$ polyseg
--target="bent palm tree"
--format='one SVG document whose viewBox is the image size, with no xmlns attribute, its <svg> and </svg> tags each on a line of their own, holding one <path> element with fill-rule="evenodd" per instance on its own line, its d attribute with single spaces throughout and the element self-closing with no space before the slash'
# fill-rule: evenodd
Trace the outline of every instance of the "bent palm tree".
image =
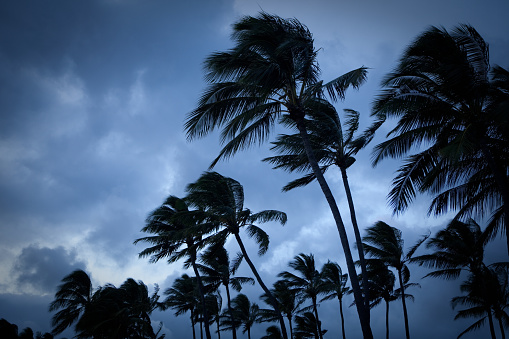
<svg viewBox="0 0 509 339">
<path fill-rule="evenodd" d="M 299 275 L 286 271 L 280 273 L 277 277 L 282 277 L 287 280 L 290 286 L 305 299 L 311 299 L 314 316 L 316 323 L 317 329 L 316 333 L 318 338 L 322 339 L 322 335 L 321 324 L 319 320 L 317 308 L 318 300 L 317 302 L 318 295 L 325 293 L 324 282 L 318 270 L 316 270 L 314 257 L 312 254 L 308 255 L 302 253 L 297 256 L 288 265 L 300 274 Z"/>
<path fill-rule="evenodd" d="M 337 298 L 339 302 L 342 333 L 343 339 L 346 339 L 343 310 L 343 298 L 351 289 L 345 286 L 348 279 L 348 275 L 342 273 L 341 267 L 335 262 L 328 261 L 327 263 L 323 265 L 321 272 L 321 276 L 323 281 L 323 289 L 327 295 L 320 300 L 322 301 Z M 365 286 L 362 290 L 366 291 Z"/>
<path fill-rule="evenodd" d="M 187 116 L 185 124 L 188 140 L 206 135 L 217 127 L 224 127 L 220 138 L 227 143 L 212 164 L 213 167 L 221 158 L 227 158 L 256 142 L 261 142 L 267 139 L 271 130 L 277 122 L 297 128 L 301 137 L 309 163 L 330 207 L 339 233 L 347 264 L 363 333 L 365 338 L 372 338 L 369 322 L 369 310 L 364 303 L 359 286 L 344 224 L 335 200 L 317 162 L 308 136 L 305 117 L 326 108 L 330 105 L 324 98 L 326 91 L 332 99 L 344 99 L 345 91 L 351 86 L 357 89 L 366 79 L 366 68 L 362 67 L 347 73 L 325 84 L 319 80 L 319 70 L 312 36 L 307 28 L 295 19 L 287 20 L 262 12 L 258 17 L 244 17 L 235 24 L 232 37 L 236 44 L 231 50 L 212 54 L 205 62 L 209 86 L 199 101 L 198 107 Z"/>
<path fill-rule="evenodd" d="M 92 301 L 93 290 L 90 278 L 87 273 L 82 270 L 76 270 L 71 273 L 62 279 L 62 284 L 58 286 L 58 290 L 55 294 L 55 299 L 51 303 L 49 309 L 50 312 L 59 310 L 52 318 L 53 335 L 61 333 L 66 329 L 79 321 L 80 318 Z"/>
<path fill-rule="evenodd" d="M 232 303 L 235 315 L 236 320 L 241 324 L 243 328 L 242 332 L 248 334 L 248 339 L 251 339 L 251 329 L 255 322 L 259 322 L 259 306 L 255 303 L 251 303 L 247 296 L 241 293 L 232 300 Z"/>
<path fill-rule="evenodd" d="M 189 211 L 188 206 L 185 200 L 170 195 L 163 204 L 152 212 L 148 217 L 146 221 L 146 225 L 141 231 L 155 235 L 137 239 L 133 243 L 144 242 L 149 243 L 151 246 L 140 252 L 139 258 L 150 256 L 150 262 L 154 263 L 166 257 L 169 264 L 187 257 L 186 266 L 192 266 L 197 280 L 199 294 L 204 315 L 205 331 L 207 339 L 211 339 L 210 335 L 208 314 L 204 298 L 205 294 L 204 289 L 196 263 L 198 246 L 203 246 L 202 241 L 202 235 L 206 234 L 209 230 L 203 222 L 203 215 L 201 211 Z"/>
<path fill-rule="evenodd" d="M 423 33 L 407 48 L 394 72 L 388 74 L 382 83 L 384 90 L 374 104 L 374 114 L 381 120 L 392 117 L 399 119 L 395 128 L 388 133 L 393 137 L 375 147 L 375 164 L 387 157 L 408 156 L 393 182 L 389 198 L 395 213 L 403 211 L 414 197 L 417 191 L 438 194 L 428 212 L 443 213 L 450 209 L 459 209 L 457 218 L 470 217 L 476 214 L 481 216 L 499 209 L 505 215 L 504 228 L 509 230 L 509 183 L 508 179 L 509 157 L 509 142 L 507 104 L 509 96 L 506 77 L 500 67 L 494 69 L 494 76 L 490 82 L 490 71 L 488 45 L 472 26 L 462 25 L 449 32 L 442 28 L 432 27 Z M 423 150 L 414 154 L 410 153 L 415 149 Z M 509 232 L 506 232 L 509 252 Z"/>
<path fill-rule="evenodd" d="M 423 237 L 404 255 L 404 242 L 402 238 L 402 234 L 400 230 L 381 221 L 380 220 L 366 230 L 367 235 L 363 237 L 364 243 L 364 248 L 367 254 L 376 259 L 379 259 L 387 265 L 395 268 L 397 272 L 402 298 L 406 338 L 410 339 L 410 334 L 405 296 L 405 284 L 407 284 L 410 278 L 410 273 L 407 264 L 410 260 L 417 249 L 423 242 L 427 240 L 428 236 Z"/>
<path fill-rule="evenodd" d="M 244 193 L 242 185 L 234 179 L 223 176 L 215 172 L 206 172 L 195 182 L 187 185 L 188 194 L 187 198 L 190 203 L 204 211 L 209 222 L 216 226 L 216 233 L 208 237 L 208 241 L 213 244 L 222 245 L 230 235 L 233 235 L 240 248 L 243 259 L 247 262 L 257 281 L 263 290 L 269 297 L 272 305 L 276 311 L 283 335 L 286 335 L 286 328 L 276 300 L 266 286 L 253 263 L 248 255 L 240 235 L 240 230 L 245 228 L 249 236 L 254 237 L 259 246 L 258 254 L 262 255 L 268 250 L 269 242 L 269 237 L 261 228 L 255 225 L 256 222 L 264 222 L 276 221 L 284 225 L 287 220 L 286 213 L 274 210 L 265 210 L 254 214 L 248 209 L 244 207 Z"/>
</svg>

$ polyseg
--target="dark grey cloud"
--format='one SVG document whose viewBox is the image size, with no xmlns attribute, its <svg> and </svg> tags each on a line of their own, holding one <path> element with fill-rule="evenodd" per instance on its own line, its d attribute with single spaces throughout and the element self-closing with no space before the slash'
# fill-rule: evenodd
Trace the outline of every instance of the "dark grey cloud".
<svg viewBox="0 0 509 339">
<path fill-rule="evenodd" d="M 77 269 L 85 269 L 85 263 L 76 259 L 76 251 L 68 251 L 63 247 L 51 248 L 34 246 L 30 246 L 23 249 L 15 262 L 12 273 L 15 277 L 15 282 L 19 284 L 20 290 L 28 289 L 28 291 L 37 294 L 52 294 L 54 293 L 62 278 Z"/>
</svg>

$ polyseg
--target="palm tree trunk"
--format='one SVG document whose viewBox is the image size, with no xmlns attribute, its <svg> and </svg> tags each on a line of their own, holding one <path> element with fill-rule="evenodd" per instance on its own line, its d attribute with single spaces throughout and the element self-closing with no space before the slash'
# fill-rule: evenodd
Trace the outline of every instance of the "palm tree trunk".
<svg viewBox="0 0 509 339">
<path fill-rule="evenodd" d="M 234 325 L 235 321 L 232 308 L 231 305 L 231 299 L 228 285 L 225 285 L 226 289 L 227 299 L 228 310 L 230 315 L 232 326 L 232 338 L 235 339 L 237 338 L 236 333 L 236 329 Z"/>
<path fill-rule="evenodd" d="M 342 303 L 342 299 L 340 298 L 337 299 L 339 300 L 340 314 L 341 319 L 342 335 L 343 339 L 346 339 L 345 326 L 344 321 L 344 317 Z"/>
<path fill-rule="evenodd" d="M 295 338 L 293 336 L 293 332 L 292 319 L 293 315 L 291 314 L 287 316 L 288 321 L 289 323 L 290 333 L 290 337 L 291 339 Z"/>
<path fill-rule="evenodd" d="M 398 273 L 398 278 L 400 283 L 400 287 L 402 295 L 402 301 L 404 317 L 406 339 L 410 339 L 410 334 L 409 330 L 408 317 L 407 310 L 406 306 L 405 293 L 401 269 L 397 269 Z"/>
<path fill-rule="evenodd" d="M 271 304 L 275 311 L 278 316 L 278 318 L 280 325 L 282 334 L 284 339 L 288 339 L 285 323 L 279 308 L 277 301 L 262 280 L 256 269 L 254 265 L 250 259 L 244 246 L 239 234 L 238 233 L 234 233 L 235 238 L 240 248 L 244 258 L 248 264 L 257 281 L 262 289 L 268 297 Z"/>
<path fill-rule="evenodd" d="M 491 311 L 492 310 L 488 307 L 487 311 L 489 324 L 490 330 L 491 335 L 492 339 L 496 339 L 495 331 L 494 328 L 493 319 Z"/>
<path fill-rule="evenodd" d="M 354 204 L 352 195 L 350 189 L 346 169 L 341 167 L 342 178 L 349 207 L 351 219 L 352 224 L 355 236 L 356 242 L 361 268 L 361 272 L 363 283 L 364 288 L 363 289 L 365 304 L 366 310 L 367 308 L 368 317 L 370 317 L 368 280 L 366 264 L 362 240 L 357 222 Z"/>
<path fill-rule="evenodd" d="M 196 253 L 193 253 L 191 259 L 194 272 L 197 279 L 200 297 L 201 302 L 203 310 L 203 315 L 205 326 L 205 331 L 206 337 L 207 339 L 211 339 L 210 331 L 209 326 L 209 320 L 208 311 L 206 307 L 203 289 L 203 286 L 201 278 L 198 270 L 196 264 Z"/>
<path fill-rule="evenodd" d="M 386 300 L 386 339 L 389 339 L 389 301 Z"/>
<path fill-rule="evenodd" d="M 196 339 L 195 326 L 194 317 L 194 313 L 192 309 L 191 312 L 191 321 L 192 327 L 193 339 Z"/>
<path fill-rule="evenodd" d="M 373 335 L 370 327 L 369 310 L 366 309 L 366 305 L 360 287 L 346 232 L 340 213 L 335 200 L 325 179 L 319 167 L 310 144 L 306 128 L 303 120 L 298 120 L 296 121 L 309 162 L 324 194 L 334 217 L 344 252 L 345 258 L 354 295 L 355 303 L 362 329 L 364 339 L 373 339 Z"/>
<path fill-rule="evenodd" d="M 318 337 L 321 339 L 323 339 L 321 328 L 321 324 L 319 320 L 317 309 L 317 305 L 316 298 L 312 298 L 313 308 L 315 314 L 317 330 L 318 330 Z"/>
<path fill-rule="evenodd" d="M 499 325 L 501 333 L 501 335 L 502 339 L 505 339 L 506 338 L 505 333 L 504 327 L 503 326 L 502 319 L 501 317 L 497 317 L 497 318 Z"/>
</svg>

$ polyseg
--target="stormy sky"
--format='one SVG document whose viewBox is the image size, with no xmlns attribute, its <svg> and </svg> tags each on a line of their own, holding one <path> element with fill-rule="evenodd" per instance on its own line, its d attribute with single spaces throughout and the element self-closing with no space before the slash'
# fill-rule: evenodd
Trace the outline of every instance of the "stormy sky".
<svg viewBox="0 0 509 339">
<path fill-rule="evenodd" d="M 221 147 L 217 133 L 189 143 L 183 131 L 184 116 L 194 108 L 205 84 L 201 62 L 211 53 L 231 48 L 231 24 L 244 15 L 255 15 L 261 10 L 287 18 L 295 17 L 309 27 L 314 37 L 325 82 L 359 66 L 369 66 L 368 82 L 357 91 L 348 90 L 346 100 L 335 104 L 339 111 L 347 107 L 362 112 L 361 128 L 369 126 L 371 105 L 380 88 L 380 79 L 394 67 L 406 45 L 431 24 L 451 29 L 462 23 L 473 25 L 490 45 L 490 62 L 509 69 L 509 2 L 505 0 L 356 1 L 306 0 L 196 0 L 184 1 L 98 0 L 80 1 L 58 0 L 4 0 L 0 5 L 0 316 L 22 328 L 29 326 L 35 331 L 50 331 L 50 317 L 47 308 L 61 279 L 77 267 L 89 272 L 96 287 L 110 282 L 118 286 L 130 276 L 152 288 L 156 282 L 163 290 L 185 271 L 181 264 L 151 263 L 137 256 L 144 244 L 133 245 L 148 213 L 160 205 L 168 195 L 184 196 L 186 184 L 195 181 L 217 155 Z M 254 241 L 245 241 L 265 281 L 271 284 L 297 253 L 314 253 L 319 267 L 329 259 L 339 262 L 346 271 L 337 231 L 318 184 L 283 194 L 280 189 L 295 176 L 273 169 L 259 160 L 270 155 L 269 144 L 255 146 L 216 166 L 215 171 L 238 180 L 245 188 L 246 206 L 253 211 L 276 209 L 288 213 L 288 223 L 283 227 L 276 224 L 263 225 L 272 242 L 264 257 L 257 257 Z M 359 155 L 348 173 L 361 229 L 381 220 L 401 229 L 408 247 L 423 234 L 441 229 L 452 215 L 427 218 L 428 196 L 421 196 L 401 216 L 393 216 L 385 201 L 394 172 L 401 162 L 389 159 L 373 169 L 370 163 L 371 148 L 383 139 L 391 124 L 382 128 L 371 145 Z M 421 279 L 428 271 L 412 266 L 412 281 L 422 285 L 412 290 L 416 300 L 408 304 L 412 338 L 452 338 L 474 321 L 454 321 L 449 299 L 459 294 L 458 282 Z M 163 321 L 167 339 L 191 337 L 188 317 L 174 318 L 171 311 L 153 313 L 154 322 Z M 329 301 L 319 306 L 320 317 L 329 338 L 340 336 L 337 302 Z M 346 221 L 349 216 L 338 171 L 331 170 L 326 175 Z M 404 338 L 401 304 L 392 303 L 390 320 L 393 338 Z M 361 334 L 355 308 L 346 308 L 347 336 L 354 338 Z M 373 309 L 372 328 L 377 338 L 384 335 L 384 309 Z M 498 261 L 508 259 L 499 239 L 490 245 L 487 260 Z M 260 287 L 247 287 L 244 292 L 259 303 Z M 253 337 L 259 337 L 268 325 L 262 324 L 255 327 Z M 240 268 L 240 275 L 251 275 L 247 265 Z M 233 254 L 238 249 L 233 242 L 226 245 Z"/>
</svg>

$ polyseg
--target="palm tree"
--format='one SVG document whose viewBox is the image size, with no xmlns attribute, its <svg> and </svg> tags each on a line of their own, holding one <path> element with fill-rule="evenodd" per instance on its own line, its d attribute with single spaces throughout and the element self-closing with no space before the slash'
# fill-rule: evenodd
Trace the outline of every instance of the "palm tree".
<svg viewBox="0 0 509 339">
<path fill-rule="evenodd" d="M 319 80 L 319 67 L 317 61 L 317 51 L 314 47 L 312 35 L 308 28 L 295 19 L 285 19 L 265 13 L 261 13 L 256 17 L 244 17 L 233 25 L 235 46 L 227 52 L 216 52 L 206 59 L 205 64 L 209 86 L 201 98 L 196 109 L 187 116 L 185 124 L 188 139 L 202 137 L 218 127 L 223 127 L 221 139 L 227 143 L 212 164 L 213 167 L 221 158 L 227 158 L 256 142 L 261 142 L 267 139 L 272 128 L 278 122 L 298 129 L 310 165 L 325 196 L 335 220 L 351 279 L 364 338 L 372 338 L 369 322 L 369 310 L 363 302 L 363 298 L 358 282 L 346 232 L 339 209 L 315 157 L 307 131 L 305 118 L 310 114 L 327 108 L 330 104 L 324 98 L 326 91 L 332 99 L 343 99 L 348 87 L 358 88 L 366 79 L 367 69 L 363 67 L 349 72 L 325 84 Z"/>
<path fill-rule="evenodd" d="M 366 230 L 366 235 L 363 237 L 365 253 L 369 255 L 373 258 L 378 259 L 387 265 L 396 269 L 398 276 L 399 283 L 402 296 L 405 296 L 405 284 L 407 284 L 410 278 L 410 273 L 407 264 L 410 260 L 417 249 L 430 235 L 424 236 L 412 247 L 404 255 L 404 242 L 402 238 L 402 233 L 399 229 L 390 226 L 382 221 L 378 221 Z M 401 298 L 403 307 L 406 338 L 409 339 L 410 335 L 405 297 Z"/>
<path fill-rule="evenodd" d="M 170 308 L 175 310 L 175 316 L 179 316 L 188 312 L 189 310 L 193 337 L 193 339 L 196 339 L 195 326 L 196 312 L 199 303 L 197 294 L 197 283 L 195 277 L 191 277 L 184 273 L 182 276 L 174 281 L 172 287 L 165 290 L 163 294 L 167 296 L 160 306 L 163 310 Z"/>
<path fill-rule="evenodd" d="M 287 219 L 286 213 L 274 210 L 265 210 L 254 214 L 248 209 L 244 207 L 244 193 L 242 185 L 234 179 L 223 176 L 215 172 L 205 172 L 197 181 L 187 186 L 188 200 L 191 204 L 205 211 L 207 218 L 211 224 L 216 225 L 216 233 L 208 237 L 208 242 L 222 245 L 230 235 L 233 235 L 240 248 L 243 259 L 247 262 L 257 281 L 263 290 L 269 297 L 272 305 L 278 314 L 278 318 L 283 334 L 286 335 L 286 329 L 276 301 L 263 281 L 246 250 L 239 231 L 245 227 L 249 236 L 254 237 L 259 246 L 258 254 L 262 256 L 268 249 L 269 237 L 261 228 L 255 225 L 256 222 L 265 222 L 276 221 L 284 225 Z"/>
<path fill-rule="evenodd" d="M 509 322 L 509 316 L 505 308 L 509 307 L 509 295 L 508 272 L 507 265 L 496 268 L 485 268 L 480 273 L 470 274 L 468 280 L 461 285 L 462 292 L 466 292 L 467 295 L 456 297 L 452 299 L 451 303 L 454 308 L 460 305 L 470 306 L 457 312 L 455 319 L 475 317 L 480 319 L 470 326 L 459 335 L 458 338 L 469 332 L 478 329 L 484 324 L 487 318 L 489 324 L 491 337 L 496 338 L 493 318 L 498 320 L 502 338 L 505 339 L 505 332 L 504 327 L 507 327 Z"/>
<path fill-rule="evenodd" d="M 241 260 L 237 260 L 231 264 L 227 252 L 222 245 L 216 245 L 214 246 L 210 246 L 201 256 L 201 260 L 204 265 L 198 265 L 198 268 L 204 276 L 203 279 L 205 282 L 213 285 L 217 288 L 221 284 L 225 287 L 227 299 L 228 312 L 230 313 L 231 321 L 234 322 L 233 315 L 233 311 L 231 305 L 230 286 L 238 292 L 241 290 L 243 284 L 249 283 L 254 285 L 254 279 L 249 277 L 233 277 L 241 262 Z M 237 339 L 235 328 L 232 328 L 232 335 L 233 339 Z M 237 259 L 241 259 L 240 255 Z"/>
<path fill-rule="evenodd" d="M 317 308 L 318 300 L 317 302 L 318 295 L 325 293 L 324 282 L 318 270 L 316 270 L 314 257 L 312 254 L 308 255 L 302 253 L 297 256 L 288 265 L 300 274 L 299 275 L 286 271 L 280 273 L 278 276 L 286 279 L 291 287 L 305 299 L 311 299 L 314 316 L 316 320 L 317 329 L 316 333 L 318 338 L 322 339 L 321 324 L 319 320 Z"/>
<path fill-rule="evenodd" d="M 248 339 L 251 339 L 251 329 L 255 322 L 259 322 L 259 306 L 255 303 L 251 303 L 247 296 L 245 294 L 239 293 L 232 301 L 232 307 L 234 311 L 235 316 L 235 320 L 243 327 L 242 333 L 248 333 Z"/>
<path fill-rule="evenodd" d="M 277 326 L 269 326 L 266 330 L 266 335 L 261 337 L 260 339 L 282 339 L 283 337 L 280 330 Z"/>
<path fill-rule="evenodd" d="M 290 334 L 290 338 L 293 338 L 293 328 L 292 321 L 294 316 L 301 311 L 300 307 L 304 301 L 297 293 L 297 292 L 291 285 L 289 281 L 283 279 L 275 282 L 271 291 L 272 294 L 277 301 L 282 314 L 287 318 L 289 324 Z M 266 309 L 260 309 L 261 321 L 272 321 L 277 320 L 277 315 L 274 310 Z M 260 298 L 266 303 L 270 305 L 270 301 L 267 295 L 263 294 Z"/>
<path fill-rule="evenodd" d="M 351 220 L 355 236 L 362 274 L 361 276 L 366 279 L 366 267 L 361 237 L 357 221 L 354 204 L 347 175 L 347 170 L 355 161 L 354 156 L 370 142 L 377 127 L 371 127 L 362 136 L 354 138 L 359 126 L 359 112 L 349 109 L 345 109 L 346 119 L 343 126 L 334 105 L 330 105 L 319 112 L 314 113 L 306 122 L 310 142 L 323 174 L 333 165 L 337 166 L 340 170 L 349 208 Z M 288 135 L 283 134 L 278 136 L 277 141 L 272 143 L 272 150 L 276 151 L 279 155 L 263 159 L 263 161 L 270 162 L 275 168 L 281 168 L 290 172 L 309 172 L 302 177 L 291 182 L 284 187 L 283 192 L 309 184 L 317 178 L 311 168 L 299 134 Z M 364 290 L 365 300 L 368 304 L 369 297 Z M 367 280 L 362 283 L 367 287 Z"/>
<path fill-rule="evenodd" d="M 209 325 L 208 313 L 205 306 L 204 289 L 196 263 L 198 247 L 203 246 L 202 235 L 207 233 L 209 229 L 204 227 L 202 211 L 197 210 L 193 211 L 189 211 L 188 206 L 185 200 L 174 196 L 169 196 L 162 205 L 149 214 L 146 220 L 146 226 L 140 231 L 154 235 L 135 240 L 134 243 L 143 242 L 149 243 L 151 246 L 139 253 L 139 258 L 150 256 L 150 263 L 158 262 L 160 259 L 167 258 L 168 263 L 172 263 L 187 257 L 186 266 L 192 266 L 198 285 L 199 294 L 204 314 L 205 330 L 207 339 L 211 339 Z"/>
<path fill-rule="evenodd" d="M 301 315 L 296 316 L 296 322 L 295 339 L 315 338 L 322 337 L 328 330 L 321 330 L 318 333 L 318 322 L 315 316 L 312 312 L 306 312 Z"/>
<path fill-rule="evenodd" d="M 49 312 L 58 311 L 52 318 L 52 334 L 56 335 L 61 333 L 66 329 L 79 321 L 86 309 L 91 303 L 93 292 L 91 280 L 87 273 L 82 270 L 78 269 L 66 276 L 62 280 L 62 284 L 58 286 L 58 290 L 55 294 L 55 299 L 51 303 L 49 307 Z"/>
<path fill-rule="evenodd" d="M 505 215 L 504 228 L 509 230 L 509 183 L 508 178 L 509 150 L 507 102 L 508 98 L 506 71 L 499 67 L 493 69 L 494 76 L 490 77 L 488 45 L 472 26 L 462 25 L 449 32 L 443 28 L 431 27 L 423 33 L 406 49 L 396 69 L 383 80 L 382 85 L 385 89 L 375 102 L 373 114 L 381 121 L 391 117 L 399 118 L 395 128 L 389 132 L 390 139 L 376 146 L 374 164 L 387 157 L 407 157 L 393 182 L 393 187 L 389 195 L 390 202 L 396 213 L 404 210 L 415 196 L 416 191 L 439 194 L 433 201 L 429 212 L 443 213 L 450 209 L 459 209 L 458 217 L 470 217 L 476 213 L 481 216 L 499 209 Z M 506 232 L 508 244 L 509 251 L 509 232 Z M 419 149 L 418 153 L 412 154 L 413 149 Z"/>
<path fill-rule="evenodd" d="M 321 277 L 323 281 L 323 289 L 327 295 L 320 300 L 322 301 L 329 300 L 337 298 L 339 302 L 342 333 L 343 339 L 346 339 L 343 310 L 343 297 L 350 291 L 350 287 L 346 287 L 346 283 L 348 279 L 348 275 L 342 273 L 342 269 L 338 264 L 334 262 L 329 261 L 323 265 L 321 272 Z M 366 286 L 362 289 L 366 292 Z"/>
</svg>

